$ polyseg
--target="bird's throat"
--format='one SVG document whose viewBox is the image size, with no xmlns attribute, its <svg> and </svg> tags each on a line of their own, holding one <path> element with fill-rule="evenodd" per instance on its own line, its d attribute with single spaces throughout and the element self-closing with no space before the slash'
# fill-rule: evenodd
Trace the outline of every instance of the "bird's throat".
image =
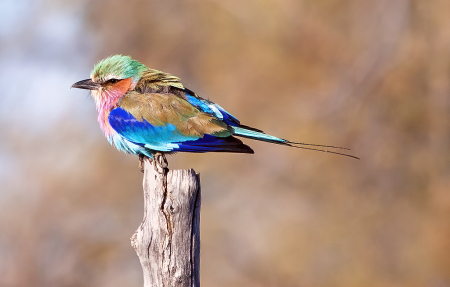
<svg viewBox="0 0 450 287">
<path fill-rule="evenodd" d="M 117 106 L 119 102 L 126 93 L 133 89 L 135 85 L 130 77 L 121 81 L 116 84 L 108 89 L 104 89 L 100 90 L 92 91 L 92 95 L 96 103 L 96 107 L 98 112 L 98 121 L 100 125 L 102 130 L 107 138 L 110 139 L 114 132 L 108 121 L 108 116 L 110 111 Z"/>
</svg>

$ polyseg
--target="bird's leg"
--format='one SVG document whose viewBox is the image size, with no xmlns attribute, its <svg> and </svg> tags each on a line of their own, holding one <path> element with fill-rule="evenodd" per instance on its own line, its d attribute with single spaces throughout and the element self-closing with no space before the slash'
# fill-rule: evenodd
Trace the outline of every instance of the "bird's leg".
<svg viewBox="0 0 450 287">
<path fill-rule="evenodd" d="M 144 155 L 140 154 L 139 157 L 139 166 L 138 164 L 139 169 L 143 174 L 144 172 L 144 161 L 146 157 Z"/>
<path fill-rule="evenodd" d="M 159 173 L 164 173 L 164 172 L 168 167 L 168 162 L 163 152 L 158 152 L 154 154 L 154 162 L 153 160 L 155 170 Z"/>
</svg>

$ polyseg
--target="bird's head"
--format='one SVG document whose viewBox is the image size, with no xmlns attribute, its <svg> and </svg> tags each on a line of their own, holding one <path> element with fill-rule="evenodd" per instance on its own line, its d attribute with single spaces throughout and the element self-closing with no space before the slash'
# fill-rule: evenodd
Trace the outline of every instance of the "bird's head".
<svg viewBox="0 0 450 287">
<path fill-rule="evenodd" d="M 128 56 L 118 55 L 114 55 L 102 60 L 94 66 L 89 79 L 80 81 L 72 85 L 73 88 L 77 88 L 90 90 L 92 95 L 97 101 L 105 98 L 114 97 L 114 98 L 122 96 L 126 93 L 134 88 L 142 75 L 149 68 Z"/>
</svg>

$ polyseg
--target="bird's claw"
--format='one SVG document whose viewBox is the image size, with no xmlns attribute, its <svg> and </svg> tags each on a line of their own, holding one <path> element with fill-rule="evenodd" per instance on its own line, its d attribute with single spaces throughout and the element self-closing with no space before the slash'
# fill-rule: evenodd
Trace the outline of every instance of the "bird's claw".
<svg viewBox="0 0 450 287">
<path fill-rule="evenodd" d="M 157 152 L 151 160 L 151 162 L 155 170 L 159 173 L 163 174 L 168 168 L 168 162 L 164 154 L 165 153 Z M 145 170 L 144 163 L 144 161 L 149 158 L 143 155 L 139 155 L 139 166 L 138 164 L 139 169 L 143 174 Z"/>
<path fill-rule="evenodd" d="M 155 169 L 158 173 L 164 173 L 168 167 L 168 162 L 164 154 L 165 153 L 157 152 L 154 156 L 153 165 Z"/>
</svg>

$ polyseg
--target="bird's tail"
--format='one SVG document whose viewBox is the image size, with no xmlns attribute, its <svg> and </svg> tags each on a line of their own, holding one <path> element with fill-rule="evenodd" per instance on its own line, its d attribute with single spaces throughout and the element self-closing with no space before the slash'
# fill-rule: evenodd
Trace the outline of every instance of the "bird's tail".
<svg viewBox="0 0 450 287">
<path fill-rule="evenodd" d="M 349 157 L 359 159 L 358 157 L 344 153 L 333 151 L 336 150 L 349 150 L 351 149 L 340 147 L 327 145 L 323 145 L 303 143 L 293 142 L 280 138 L 266 134 L 263 131 L 246 126 L 242 125 L 239 127 L 233 127 L 234 131 L 234 135 L 246 138 L 272 143 L 303 149 L 311 150 L 330 153 Z M 335 150 L 328 150 L 333 149 Z"/>
</svg>

